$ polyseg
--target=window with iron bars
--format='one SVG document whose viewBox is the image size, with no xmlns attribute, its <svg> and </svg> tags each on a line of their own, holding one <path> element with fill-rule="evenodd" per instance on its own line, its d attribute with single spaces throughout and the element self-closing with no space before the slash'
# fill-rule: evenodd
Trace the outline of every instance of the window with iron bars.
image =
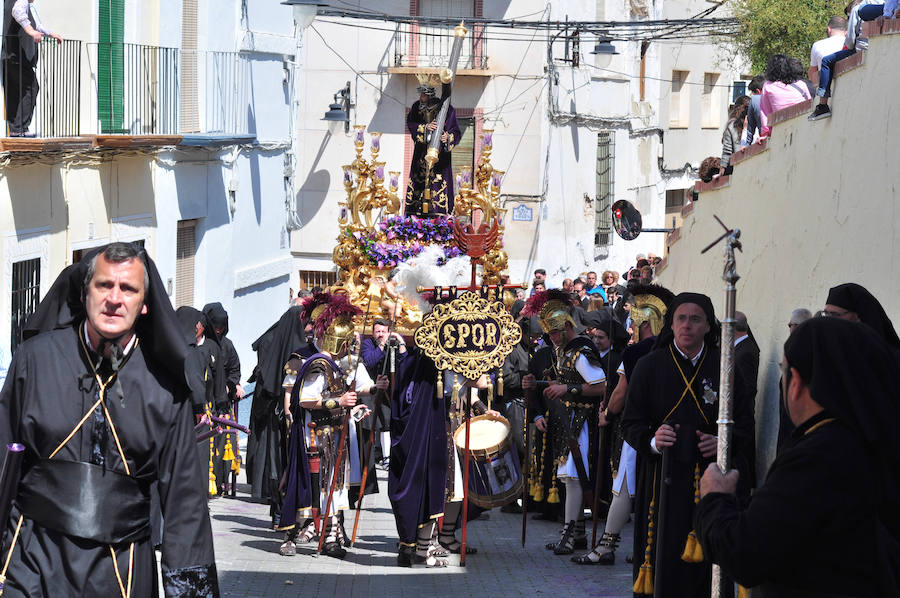
<svg viewBox="0 0 900 598">
<path fill-rule="evenodd" d="M 299 290 L 310 290 L 315 287 L 320 287 L 323 289 L 336 284 L 338 280 L 337 272 L 328 271 L 301 270 L 299 273 Z"/>
<path fill-rule="evenodd" d="M 608 247 L 612 242 L 612 222 L 611 207 L 615 193 L 614 180 L 615 139 L 613 131 L 600 131 L 598 135 L 596 174 L 595 215 L 595 232 L 594 243 L 596 247 Z"/>
<path fill-rule="evenodd" d="M 22 341 L 22 334 L 27 320 L 35 311 L 40 301 L 40 257 L 12 263 L 11 305 L 11 351 L 15 351 L 18 346 Z"/>
</svg>

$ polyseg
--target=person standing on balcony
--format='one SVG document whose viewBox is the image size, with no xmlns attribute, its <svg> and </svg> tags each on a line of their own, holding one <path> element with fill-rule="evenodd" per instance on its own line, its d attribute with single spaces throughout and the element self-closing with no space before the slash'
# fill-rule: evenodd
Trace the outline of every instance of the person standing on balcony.
<svg viewBox="0 0 900 598">
<path fill-rule="evenodd" d="M 442 84 L 442 98 L 436 98 L 435 86 L 438 80 L 437 75 L 419 75 L 420 84 L 417 88 L 420 97 L 411 107 L 407 116 L 407 127 L 414 143 L 414 147 L 405 201 L 405 215 L 452 214 L 454 203 L 454 183 L 451 158 L 451 151 L 460 141 L 461 133 L 457 120 L 455 109 L 450 104 L 443 130 L 440 135 L 440 143 L 438 159 L 429 171 L 425 160 L 429 144 L 437 129 L 437 117 L 444 101 L 450 102 L 451 84 Z"/>
<path fill-rule="evenodd" d="M 38 59 L 38 45 L 46 34 L 62 44 L 62 37 L 50 31 L 43 26 L 37 14 L 31 6 L 34 0 L 5 0 L 4 4 L 3 45 L 1 54 L 3 73 L 3 84 L 9 135 L 13 137 L 35 136 L 28 133 L 39 89 L 35 71 Z"/>
</svg>

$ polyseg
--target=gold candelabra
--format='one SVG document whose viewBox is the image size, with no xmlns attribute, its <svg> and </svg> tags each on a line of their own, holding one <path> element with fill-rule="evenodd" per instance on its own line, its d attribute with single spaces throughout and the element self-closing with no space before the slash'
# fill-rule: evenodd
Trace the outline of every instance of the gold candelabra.
<svg viewBox="0 0 900 598">
<path fill-rule="evenodd" d="M 506 211 L 500 204 L 502 178 L 505 172 L 493 168 L 491 161 L 493 129 L 483 129 L 481 137 L 481 152 L 473 177 L 472 169 L 464 166 L 457 175 L 454 214 L 457 218 L 469 219 L 474 227 L 481 222 L 490 223 L 497 218 L 499 227 L 498 241 L 482 258 L 485 281 L 491 284 L 499 284 L 502 273 L 508 268 L 508 256 L 502 246 L 502 236 L 505 228 L 503 222 Z"/>
</svg>

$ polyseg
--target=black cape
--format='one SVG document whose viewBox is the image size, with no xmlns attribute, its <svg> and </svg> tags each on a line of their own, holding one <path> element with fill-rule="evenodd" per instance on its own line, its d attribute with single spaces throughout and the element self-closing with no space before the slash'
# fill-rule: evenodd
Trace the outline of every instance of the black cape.
<svg viewBox="0 0 900 598">
<path fill-rule="evenodd" d="M 703 472 L 712 459 L 702 458 L 697 447 L 697 431 L 715 435 L 718 412 L 719 370 L 720 355 L 717 349 L 705 345 L 696 368 L 670 344 L 653 351 L 639 360 L 629 381 L 628 393 L 623 418 L 624 439 L 637 451 L 637 487 L 635 506 L 634 554 L 633 573 L 636 579 L 644 559 L 647 536 L 648 513 L 651 496 L 656 498 L 655 534 L 651 552 L 651 563 L 655 562 L 658 549 L 665 557 L 663 563 L 662 596 L 709 596 L 711 568 L 708 563 L 686 563 L 680 559 L 692 525 L 695 490 L 695 475 Z M 735 422 L 732 440 L 732 463 L 741 473 L 742 493 L 748 493 L 753 471 L 753 441 L 755 432 L 753 405 L 736 391 L 741 387 L 736 375 L 733 415 Z M 659 498 L 661 456 L 652 451 L 650 444 L 656 430 L 663 422 L 678 427 L 678 440 L 670 450 L 670 484 L 667 495 L 665 520 L 661 534 L 659 520 L 660 505 Z M 692 387 L 699 401 L 697 403 L 688 391 L 676 408 L 685 386 L 675 363 L 675 358 L 689 381 L 697 371 Z M 713 398 L 706 390 L 716 393 L 712 403 L 708 403 L 703 396 Z M 660 534 L 663 538 L 661 549 L 659 545 Z"/>
</svg>

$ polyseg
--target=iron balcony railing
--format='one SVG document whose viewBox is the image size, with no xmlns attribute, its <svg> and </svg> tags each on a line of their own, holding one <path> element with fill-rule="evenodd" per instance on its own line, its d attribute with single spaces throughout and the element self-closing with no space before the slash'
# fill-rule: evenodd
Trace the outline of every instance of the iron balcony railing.
<svg viewBox="0 0 900 598">
<path fill-rule="evenodd" d="M 214 135 L 243 135 L 249 133 L 248 110 L 250 100 L 249 54 L 237 52 L 199 51 L 185 52 L 175 48 L 119 43 L 89 43 L 76 40 L 64 40 L 60 45 L 54 40 L 45 40 L 40 47 L 36 68 L 23 61 L 5 61 L 2 80 L 6 125 L 2 132 L 10 136 L 15 110 L 21 98 L 27 98 L 25 81 L 34 73 L 39 89 L 27 136 L 48 138 L 98 134 L 151 135 L 209 134 Z"/>
<path fill-rule="evenodd" d="M 441 26 L 415 22 L 399 24 L 393 38 L 394 67 L 442 68 L 447 66 L 454 38 L 454 26 Z M 487 69 L 488 65 L 485 30 L 481 24 L 469 27 L 457 69 Z"/>
</svg>

